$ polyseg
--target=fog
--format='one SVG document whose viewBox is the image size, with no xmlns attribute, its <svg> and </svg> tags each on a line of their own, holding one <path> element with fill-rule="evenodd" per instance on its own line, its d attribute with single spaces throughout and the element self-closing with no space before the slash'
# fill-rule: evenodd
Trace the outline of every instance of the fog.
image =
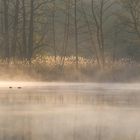
<svg viewBox="0 0 140 140">
<path fill-rule="evenodd" d="M 140 126 L 139 122 L 140 114 L 140 47 L 140 1 L 138 0 L 61 0 L 0 0 L 0 140 L 140 140 Z"/>
<path fill-rule="evenodd" d="M 5 140 L 65 140 L 63 139 L 72 140 L 116 140 L 120 139 L 127 140 L 138 140 L 140 137 L 140 127 L 139 123 L 140 113 L 140 94 L 139 96 L 140 88 L 140 84 L 120 84 L 122 83 L 115 84 L 81 83 L 62 83 L 24 82 L 17 81 L 13 82 L 7 82 L 1 81 L 0 84 L 0 139 Z"/>
</svg>

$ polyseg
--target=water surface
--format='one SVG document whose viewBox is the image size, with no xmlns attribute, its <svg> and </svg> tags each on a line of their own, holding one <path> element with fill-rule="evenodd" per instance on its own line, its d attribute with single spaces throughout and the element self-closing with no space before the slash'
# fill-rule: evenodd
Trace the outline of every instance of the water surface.
<svg viewBox="0 0 140 140">
<path fill-rule="evenodd" d="M 140 120 L 139 122 L 140 114 L 140 84 L 113 84 L 83 83 L 53 83 L 11 82 L 0 82 L 0 140 L 67 140 L 117 140 L 121 139 L 126 140 L 140 140 Z"/>
</svg>

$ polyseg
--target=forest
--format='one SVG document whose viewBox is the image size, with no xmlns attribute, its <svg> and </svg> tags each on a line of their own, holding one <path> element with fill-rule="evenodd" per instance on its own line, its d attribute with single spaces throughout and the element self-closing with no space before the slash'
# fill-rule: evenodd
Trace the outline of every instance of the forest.
<svg viewBox="0 0 140 140">
<path fill-rule="evenodd" d="M 136 82 L 140 80 L 140 12 L 140 0 L 0 0 L 0 74 L 2 80 L 23 80 L 68 81 L 85 81 L 126 82 Z"/>
</svg>

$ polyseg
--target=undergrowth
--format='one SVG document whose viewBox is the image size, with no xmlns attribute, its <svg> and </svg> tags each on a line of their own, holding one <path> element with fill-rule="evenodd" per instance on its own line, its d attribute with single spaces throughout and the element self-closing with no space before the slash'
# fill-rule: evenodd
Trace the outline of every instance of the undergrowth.
<svg viewBox="0 0 140 140">
<path fill-rule="evenodd" d="M 122 59 L 115 62 L 110 61 L 110 59 L 107 59 L 106 62 L 104 69 L 99 68 L 99 67 L 95 59 L 89 59 L 81 57 L 79 57 L 79 64 L 78 69 L 76 69 L 75 58 L 74 56 L 68 57 L 65 58 L 64 64 L 63 66 L 62 59 L 59 55 L 56 59 L 52 56 L 39 56 L 39 55 L 32 59 L 32 63 L 31 64 L 26 60 L 10 60 L 9 64 L 2 60 L 0 60 L 0 79 L 3 80 L 29 80 L 34 81 L 32 80 L 45 81 L 63 81 L 84 82 L 127 82 L 136 82 L 140 80 L 140 64 L 136 62 L 126 59 Z"/>
</svg>

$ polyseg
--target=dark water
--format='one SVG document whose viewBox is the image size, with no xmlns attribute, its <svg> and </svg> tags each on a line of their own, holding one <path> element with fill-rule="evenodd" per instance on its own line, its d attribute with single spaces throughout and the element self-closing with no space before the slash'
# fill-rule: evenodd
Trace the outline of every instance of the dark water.
<svg viewBox="0 0 140 140">
<path fill-rule="evenodd" d="M 108 84 L 76 83 L 32 83 L 10 82 L 1 83 L 0 92 L 0 140 L 140 140 L 140 88 L 139 84 Z"/>
</svg>

